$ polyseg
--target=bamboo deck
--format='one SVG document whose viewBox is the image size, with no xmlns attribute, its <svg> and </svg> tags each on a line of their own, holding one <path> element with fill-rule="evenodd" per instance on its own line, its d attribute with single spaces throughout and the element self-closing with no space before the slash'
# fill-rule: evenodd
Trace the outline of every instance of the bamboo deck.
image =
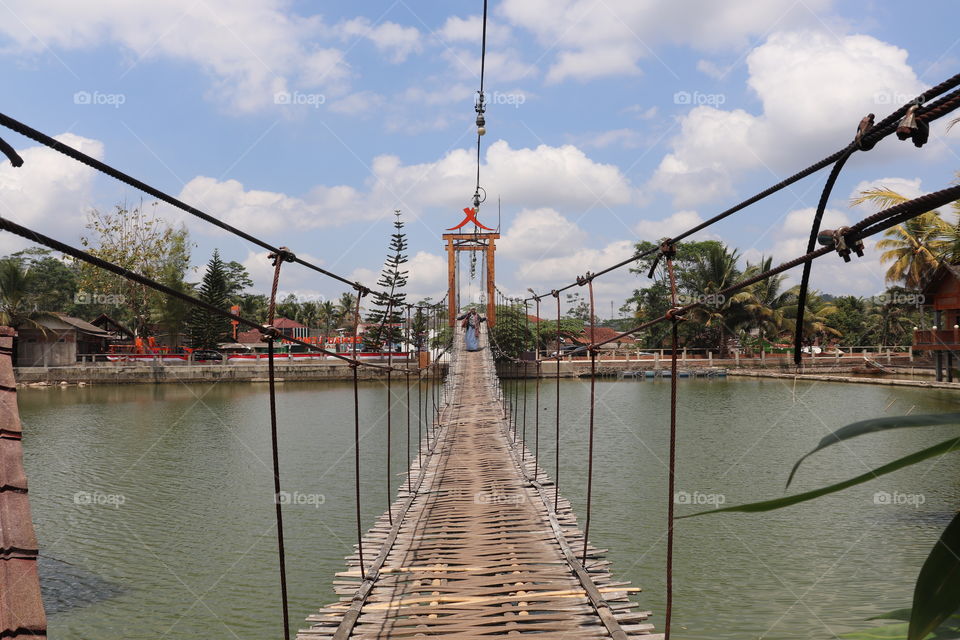
<svg viewBox="0 0 960 640">
<path fill-rule="evenodd" d="M 578 562 L 584 539 L 568 502 L 559 497 L 559 513 L 553 513 L 554 485 L 541 469 L 533 481 L 536 462 L 522 444 L 513 442 L 498 394 L 498 383 L 489 349 L 466 353 L 459 335 L 453 365 L 446 383 L 446 404 L 429 447 L 422 448 L 422 468 L 416 459 L 409 470 L 410 492 L 406 480 L 392 508 L 394 527 L 385 511 L 363 540 L 366 580 L 362 579 L 357 552 L 347 558 L 348 570 L 338 574 L 334 585 L 341 599 L 307 618 L 311 626 L 297 633 L 300 640 L 363 638 L 449 637 L 465 640 L 538 634 L 547 637 L 624 639 L 641 635 L 652 640 L 648 615 L 628 599 L 641 589 L 613 580 L 601 551 L 590 547 L 585 568 Z"/>
</svg>

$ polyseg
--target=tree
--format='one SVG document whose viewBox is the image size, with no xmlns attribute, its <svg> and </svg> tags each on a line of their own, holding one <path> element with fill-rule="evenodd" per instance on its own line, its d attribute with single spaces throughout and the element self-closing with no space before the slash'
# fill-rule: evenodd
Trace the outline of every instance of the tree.
<svg viewBox="0 0 960 640">
<path fill-rule="evenodd" d="M 172 282 L 181 282 L 189 261 L 190 246 L 188 232 L 184 226 L 174 228 L 158 217 L 155 212 L 146 213 L 141 205 L 130 210 L 125 202 L 117 204 L 112 212 L 91 211 L 86 227 L 91 235 L 81 237 L 81 245 L 94 255 L 155 280 L 166 278 Z M 147 336 L 150 331 L 151 314 L 161 307 L 163 295 L 138 283 L 132 282 L 86 263 L 80 265 L 80 290 L 92 295 L 112 295 L 119 303 L 120 319 L 132 325 L 134 332 L 139 336 Z"/>
<path fill-rule="evenodd" d="M 337 303 L 337 314 L 343 327 L 351 333 L 355 333 L 358 322 L 356 307 L 357 300 L 355 295 L 344 291 L 341 295 Z"/>
<path fill-rule="evenodd" d="M 680 282 L 685 292 L 683 303 L 699 303 L 686 316 L 702 327 L 705 344 L 718 347 L 721 357 L 726 357 L 729 338 L 736 333 L 736 329 L 747 321 L 748 315 L 744 306 L 751 296 L 749 292 L 742 291 L 729 295 L 719 293 L 736 282 L 741 274 L 737 266 L 739 255 L 737 249 L 729 249 L 721 243 L 715 243 L 694 258 L 690 267 L 682 272 Z"/>
<path fill-rule="evenodd" d="M 29 275 L 29 287 L 28 294 L 24 301 L 25 306 L 34 311 L 73 312 L 76 303 L 77 285 L 77 271 L 62 260 L 52 256 L 50 250 L 43 248 L 31 248 L 12 254 L 9 259 L 16 260 Z"/>
<path fill-rule="evenodd" d="M 229 261 L 224 264 L 227 286 L 227 297 L 229 302 L 233 305 L 240 304 L 246 290 L 254 285 L 248 271 L 244 265 L 236 261 Z"/>
<path fill-rule="evenodd" d="M 523 352 L 533 349 L 535 337 L 533 325 L 528 321 L 523 304 L 498 305 L 496 324 L 490 331 L 492 337 L 491 346 L 499 360 L 520 358 Z M 543 339 L 544 323 L 541 323 L 541 337 Z"/>
<path fill-rule="evenodd" d="M 364 334 L 365 349 L 375 350 L 382 349 L 384 345 L 399 343 L 403 338 L 403 332 L 399 326 L 404 320 L 403 311 L 406 295 L 400 291 L 406 286 L 408 271 L 400 269 L 409 259 L 405 253 L 407 246 L 406 237 L 402 230 L 404 226 L 400 211 L 396 210 L 394 224 L 395 232 L 391 234 L 390 249 L 391 253 L 387 258 L 377 284 L 383 290 L 375 292 L 373 300 L 373 308 L 368 315 L 367 321 L 375 325 Z"/>
<path fill-rule="evenodd" d="M 913 218 L 884 232 L 884 238 L 877 242 L 877 248 L 885 251 L 880 255 L 881 262 L 892 262 L 886 274 L 888 284 L 904 283 L 909 289 L 918 289 L 922 287 L 927 277 L 936 269 L 941 259 L 956 260 L 959 256 L 955 250 L 960 246 L 960 237 L 956 226 L 945 222 L 939 211 L 934 210 Z M 882 207 L 889 207 L 907 201 L 906 197 L 890 189 L 880 187 L 864 191 L 851 201 L 852 205 L 870 202 Z M 955 213 L 960 214 L 960 200 L 952 204 Z"/>
<path fill-rule="evenodd" d="M 192 310 L 189 324 L 192 346 L 199 349 L 214 349 L 231 334 L 231 327 L 229 318 L 198 307 Z M 229 306 L 227 297 L 228 287 L 227 272 L 217 250 L 214 250 L 213 255 L 208 265 L 198 292 L 198 297 L 203 301 L 219 309 L 227 311 Z"/>
</svg>

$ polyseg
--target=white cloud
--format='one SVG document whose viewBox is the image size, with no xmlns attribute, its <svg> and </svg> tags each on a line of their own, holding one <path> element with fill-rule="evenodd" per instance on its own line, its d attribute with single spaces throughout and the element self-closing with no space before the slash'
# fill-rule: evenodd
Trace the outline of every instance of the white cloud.
<svg viewBox="0 0 960 640">
<path fill-rule="evenodd" d="M 635 225 L 634 230 L 637 236 L 642 240 L 647 240 L 653 242 L 678 235 L 703 221 L 700 215 L 695 211 L 686 210 L 677 212 L 660 220 L 641 220 Z"/>
<path fill-rule="evenodd" d="M 748 55 L 749 86 L 758 94 L 764 108 L 760 116 L 738 109 L 728 111 L 705 105 L 697 106 L 681 119 L 681 133 L 671 141 L 673 151 L 662 160 L 651 184 L 673 195 L 675 206 L 686 207 L 732 195 L 732 182 L 746 170 L 763 167 L 773 171 L 795 170 L 830 153 L 852 139 L 860 119 L 870 111 L 884 116 L 894 98 L 921 93 L 922 86 L 907 61 L 907 51 L 868 36 L 854 35 L 839 39 L 821 32 L 776 33 Z M 902 145 L 895 150 L 900 154 L 911 151 Z M 878 148 L 872 155 L 886 153 Z"/>
<path fill-rule="evenodd" d="M 442 27 L 434 33 L 446 42 L 462 42 L 480 44 L 482 35 L 482 17 L 478 15 L 472 15 L 465 18 L 454 16 L 448 17 Z M 503 45 L 511 39 L 512 34 L 509 26 L 501 22 L 488 18 L 486 35 L 488 45 Z"/>
<path fill-rule="evenodd" d="M 400 207 L 412 220 L 420 217 L 430 208 L 439 207 L 457 211 L 469 204 L 475 184 L 476 162 L 472 149 L 457 149 L 430 163 L 403 165 L 398 157 L 390 155 L 376 156 L 371 163 L 371 173 L 363 190 L 345 185 L 317 186 L 301 197 L 278 192 L 248 188 L 237 180 L 220 181 L 203 175 L 192 179 L 180 193 L 180 198 L 242 229 L 255 233 L 273 233 L 289 225 L 305 230 L 381 218 Z M 491 198 L 501 193 L 509 195 L 511 207 L 524 208 L 553 207 L 559 210 L 582 210 L 601 202 L 611 206 L 627 204 L 636 198 L 636 191 L 616 166 L 594 162 L 575 146 L 550 147 L 543 144 L 535 148 L 513 149 L 502 139 L 489 146 L 481 172 L 482 184 Z M 489 200 L 480 216 L 490 226 L 495 199 Z"/>
<path fill-rule="evenodd" d="M 865 253 L 862 258 L 852 254 L 850 263 L 846 263 L 835 253 L 826 255 L 813 262 L 810 288 L 832 294 L 868 296 L 881 292 L 884 288 L 883 280 L 886 267 L 880 263 L 875 245 L 878 238 L 865 239 Z M 811 225 L 816 209 L 811 207 L 788 212 L 783 224 L 774 231 L 772 244 L 765 252 L 752 248 L 742 252 L 746 261 L 757 263 L 762 255 L 772 256 L 774 265 L 793 259 L 806 253 Z M 820 229 L 835 229 L 852 224 L 851 216 L 842 211 L 826 208 Z M 799 267 L 786 272 L 785 288 L 799 284 L 802 271 Z"/>
<path fill-rule="evenodd" d="M 338 24 L 337 29 L 343 36 L 352 37 L 362 37 L 368 39 L 380 51 L 389 54 L 392 63 L 401 63 L 412 53 L 419 53 L 422 49 L 421 35 L 418 29 L 414 27 L 407 27 L 391 22 L 383 22 L 373 25 L 368 19 L 360 17 Z"/>
<path fill-rule="evenodd" d="M 409 271 L 408 277 L 407 298 L 412 303 L 428 297 L 438 300 L 445 294 L 447 285 L 447 258 L 424 251 L 420 251 L 411 257 L 406 266 Z"/>
<path fill-rule="evenodd" d="M 180 199 L 232 225 L 251 233 L 274 233 L 290 225 L 301 230 L 379 217 L 365 207 L 361 193 L 348 186 L 316 187 L 304 198 L 293 197 L 282 193 L 263 190 L 247 189 L 237 180 L 219 181 L 211 177 L 200 176 L 191 180 L 180 193 Z M 208 225 L 204 225 L 201 230 L 214 230 Z"/>
<path fill-rule="evenodd" d="M 210 97 L 245 112 L 271 105 L 277 92 L 297 90 L 323 90 L 334 94 L 342 92 L 351 73 L 340 49 L 317 45 L 318 40 L 332 30 L 318 16 L 302 17 L 289 12 L 283 0 L 238 3 L 227 0 L 207 0 L 201 3 L 179 0 L 138 4 L 135 11 L 123 0 L 104 0 L 93 3 L 79 3 L 68 0 L 52 0 L 40 3 L 29 0 L 10 0 L 4 8 L 17 18 L 0 20 L 0 33 L 10 41 L 7 51 L 40 53 L 49 48 L 67 50 L 89 50 L 109 44 L 117 45 L 129 57 L 129 67 L 157 59 L 184 61 L 195 65 L 213 78 Z M 383 37 L 382 46 L 396 58 L 416 48 L 409 30 L 380 25 L 377 33 Z M 103 87 L 77 87 L 84 90 L 107 89 Z"/>
<path fill-rule="evenodd" d="M 46 147 L 36 146 L 18 150 L 24 161 L 23 167 L 15 168 L 4 158 L 0 165 L 0 213 L 11 220 L 70 243 L 75 243 L 75 237 L 86 222 L 86 214 L 92 201 L 92 188 L 96 174 L 94 170 Z M 54 137 L 59 141 L 100 160 L 104 158 L 104 146 L 100 141 L 66 133 Z M 17 250 L 31 243 L 3 233 L 0 247 L 6 252 Z"/>
<path fill-rule="evenodd" d="M 830 4 L 830 0 L 811 0 L 802 4 L 787 0 L 769 0 L 760 4 L 749 0 L 674 2 L 667 0 L 608 0 L 598 3 L 593 0 L 505 0 L 499 11 L 511 24 L 529 30 L 548 51 L 556 50 L 556 58 L 548 72 L 548 80 L 558 82 L 571 78 L 581 80 L 613 75 L 635 75 L 640 72 L 639 61 L 653 56 L 652 51 L 659 44 L 676 44 L 692 46 L 704 51 L 746 47 L 751 36 L 762 35 L 775 26 L 781 29 L 814 24 Z"/>
<path fill-rule="evenodd" d="M 863 181 L 857 184 L 852 190 L 850 196 L 851 200 L 858 197 L 865 191 L 879 188 L 891 190 L 909 199 L 912 199 L 924 194 L 925 192 L 921 187 L 921 178 L 915 178 L 911 179 L 898 177 L 885 178 Z M 857 206 L 859 209 L 872 212 L 881 209 L 877 204 L 866 202 Z"/>
<path fill-rule="evenodd" d="M 519 212 L 497 245 L 497 254 L 512 259 L 540 260 L 544 258 L 568 255 L 572 249 L 582 247 L 587 238 L 586 232 L 552 208 L 525 209 Z"/>
</svg>

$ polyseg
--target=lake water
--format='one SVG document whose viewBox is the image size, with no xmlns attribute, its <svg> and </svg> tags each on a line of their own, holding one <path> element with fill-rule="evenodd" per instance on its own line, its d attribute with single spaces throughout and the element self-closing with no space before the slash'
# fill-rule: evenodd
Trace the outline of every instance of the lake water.
<svg viewBox="0 0 960 640">
<path fill-rule="evenodd" d="M 214 384 L 28 389 L 19 392 L 31 499 L 42 555 L 43 584 L 51 639 L 265 638 L 282 636 L 266 385 Z M 677 638 L 825 639 L 870 625 L 869 616 L 910 605 L 913 581 L 928 551 L 960 503 L 960 476 L 955 453 L 804 505 L 760 515 L 722 514 L 677 522 L 674 631 Z M 780 496 L 791 465 L 829 431 L 858 419 L 892 414 L 958 411 L 960 395 L 950 391 L 732 378 L 727 380 L 680 380 L 678 488 L 694 501 L 736 503 Z M 283 489 L 300 497 L 283 510 L 292 622 L 296 628 L 319 606 L 335 600 L 330 582 L 354 543 L 352 386 L 338 383 L 285 383 L 278 394 Z M 651 622 L 663 629 L 669 381 L 599 381 L 592 542 L 609 550 L 615 576 L 645 588 L 635 599 L 654 613 Z M 798 473 L 797 492 L 852 476 L 955 434 L 945 427 L 866 436 L 812 457 Z M 385 385 L 367 382 L 361 388 L 363 515 L 365 528 L 386 508 Z M 561 380 L 561 491 L 584 515 L 587 381 Z M 541 387 L 541 464 L 553 475 L 555 385 L 551 379 Z M 405 469 L 406 407 L 402 385 L 394 394 L 393 473 Z M 534 381 L 527 381 L 527 435 L 532 447 Z M 887 491 L 898 504 L 876 504 L 875 492 Z M 679 505 L 678 513 L 693 512 L 696 506 Z"/>
</svg>

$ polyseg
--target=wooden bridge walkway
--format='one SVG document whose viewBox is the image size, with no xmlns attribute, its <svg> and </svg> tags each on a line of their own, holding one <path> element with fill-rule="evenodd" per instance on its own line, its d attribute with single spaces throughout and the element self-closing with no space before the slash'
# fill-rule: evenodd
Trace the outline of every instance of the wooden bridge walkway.
<svg viewBox="0 0 960 640">
<path fill-rule="evenodd" d="M 652 625 L 628 598 L 640 589 L 613 580 L 601 552 L 590 546 L 586 566 L 579 564 L 584 541 L 568 502 L 560 497 L 558 513 L 553 512 L 555 486 L 541 469 L 533 480 L 536 461 L 521 443 L 514 443 L 498 392 L 498 382 L 489 348 L 476 352 L 465 351 L 459 334 L 446 386 L 446 401 L 433 437 L 409 470 L 410 492 L 406 481 L 392 506 L 393 526 L 386 511 L 369 531 L 363 541 L 366 580 L 361 574 L 357 552 L 347 558 L 348 570 L 339 574 L 335 587 L 341 599 L 307 618 L 311 626 L 299 632 L 297 639 L 445 637 L 463 639 L 539 635 L 556 638 L 627 638 L 641 635 L 651 640 Z"/>
</svg>

